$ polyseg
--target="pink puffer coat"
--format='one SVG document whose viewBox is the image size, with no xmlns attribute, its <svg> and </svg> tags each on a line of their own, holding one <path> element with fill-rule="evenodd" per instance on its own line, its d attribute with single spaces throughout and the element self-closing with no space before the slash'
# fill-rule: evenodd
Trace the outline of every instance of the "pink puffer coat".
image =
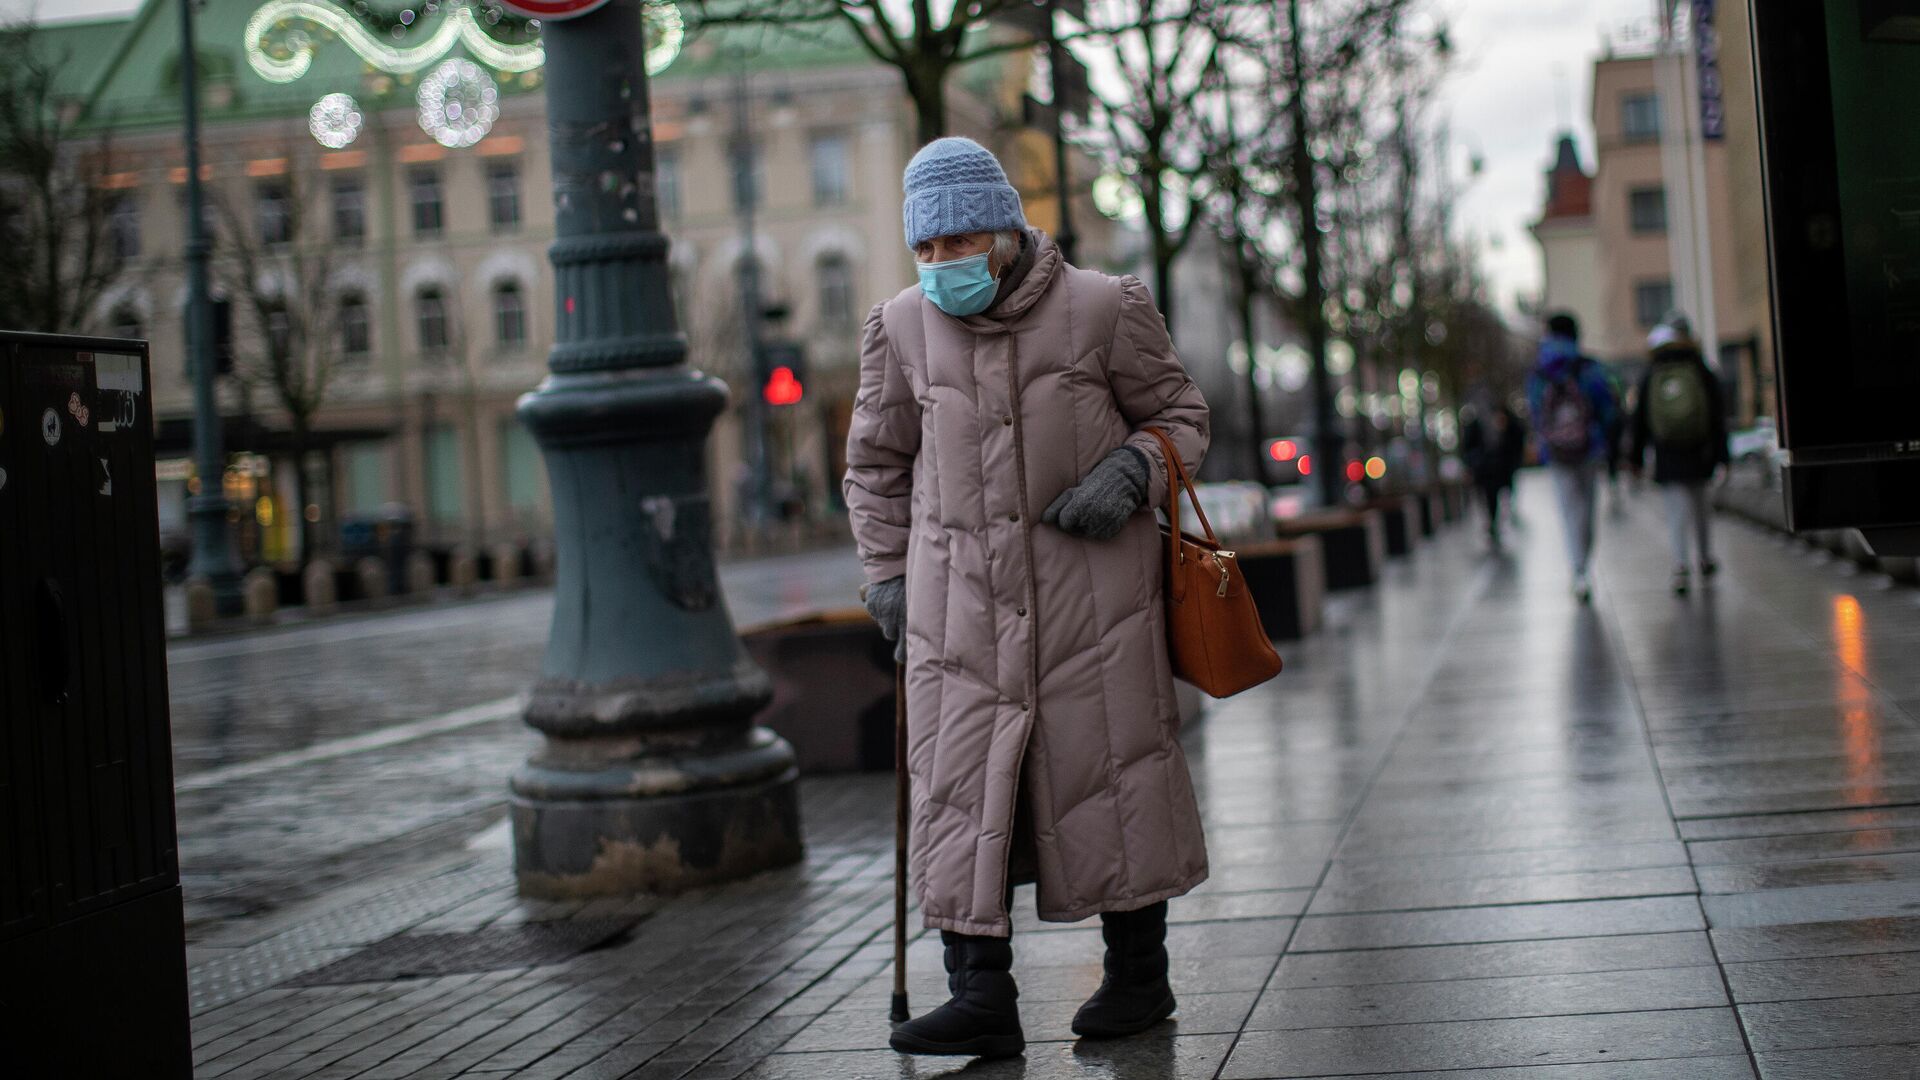
<svg viewBox="0 0 1920 1080">
<path fill-rule="evenodd" d="M 1039 914 L 1049 921 L 1075 921 L 1101 911 L 1134 909 L 1188 891 L 1208 876 L 1204 840 L 1179 731 L 1161 604 L 1162 545 L 1152 512 L 1144 509 L 1110 542 L 1083 541 L 1040 522 L 1041 511 L 1118 445 L 1136 445 L 1154 464 L 1150 507 L 1164 504 L 1166 483 L 1158 444 L 1140 429 L 1153 425 L 1169 431 L 1190 469 L 1197 466 L 1208 444 L 1208 409 L 1174 352 L 1163 320 L 1141 282 L 1068 266 L 1049 240 L 1035 232 L 1040 248 L 1029 275 L 988 315 L 957 318 L 940 311 L 914 286 L 875 308 L 867 320 L 844 489 L 868 581 L 906 575 L 907 684 L 913 839 L 911 866 L 928 927 L 1003 936 L 1011 930 L 1004 898 L 1016 797 L 1025 770 L 1037 859 Z"/>
</svg>

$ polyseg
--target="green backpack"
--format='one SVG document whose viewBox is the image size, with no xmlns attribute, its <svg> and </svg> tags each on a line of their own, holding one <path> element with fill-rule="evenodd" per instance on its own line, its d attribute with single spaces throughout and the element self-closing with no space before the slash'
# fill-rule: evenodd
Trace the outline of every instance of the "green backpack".
<svg viewBox="0 0 1920 1080">
<path fill-rule="evenodd" d="M 1710 434 L 1709 399 L 1700 366 L 1691 359 L 1655 361 L 1648 384 L 1649 429 L 1654 443 L 1667 446 L 1696 446 L 1705 443 Z"/>
</svg>

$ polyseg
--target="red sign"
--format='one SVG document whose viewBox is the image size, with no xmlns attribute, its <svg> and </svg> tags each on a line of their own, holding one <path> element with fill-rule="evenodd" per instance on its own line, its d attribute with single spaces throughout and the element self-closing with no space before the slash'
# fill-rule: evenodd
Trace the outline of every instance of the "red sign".
<svg viewBox="0 0 1920 1080">
<path fill-rule="evenodd" d="M 584 15 L 605 5 L 610 0 L 500 0 L 507 10 L 525 17 L 549 21 L 563 20 Z"/>
<path fill-rule="evenodd" d="M 772 405 L 793 405 L 802 400 L 803 387 L 790 367 L 780 366 L 773 369 L 763 391 L 765 400 Z"/>
</svg>

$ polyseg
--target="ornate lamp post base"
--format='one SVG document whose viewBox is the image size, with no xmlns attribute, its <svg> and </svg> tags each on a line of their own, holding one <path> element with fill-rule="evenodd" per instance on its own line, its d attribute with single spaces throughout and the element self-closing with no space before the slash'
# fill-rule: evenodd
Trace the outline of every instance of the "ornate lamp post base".
<svg viewBox="0 0 1920 1080">
<path fill-rule="evenodd" d="M 512 781 L 512 823 L 518 881 L 523 895 L 556 900 L 647 892 L 671 893 L 795 862 L 801 857 L 795 764 L 791 747 L 770 732 L 755 727 L 737 748 L 690 756 L 639 752 L 622 739 L 553 741 L 517 772 Z"/>
</svg>

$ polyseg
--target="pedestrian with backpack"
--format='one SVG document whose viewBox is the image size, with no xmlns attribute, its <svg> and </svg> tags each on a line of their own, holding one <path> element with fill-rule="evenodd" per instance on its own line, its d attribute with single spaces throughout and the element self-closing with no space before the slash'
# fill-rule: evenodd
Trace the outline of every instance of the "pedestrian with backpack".
<svg viewBox="0 0 1920 1080">
<path fill-rule="evenodd" d="M 1688 594 L 1693 570 L 1691 543 L 1697 543 L 1698 565 L 1701 580 L 1712 578 L 1718 568 L 1712 554 L 1707 486 L 1718 470 L 1730 461 L 1722 387 L 1705 361 L 1685 314 L 1670 315 L 1648 335 L 1650 364 L 1638 390 L 1638 406 L 1632 418 L 1628 465 L 1638 473 L 1650 446 L 1654 457 L 1653 480 L 1662 490 L 1673 554 L 1671 586 L 1676 596 Z"/>
<path fill-rule="evenodd" d="M 1528 399 L 1540 457 L 1547 466 L 1556 494 L 1572 573 L 1572 589 L 1577 600 L 1584 605 L 1591 599 L 1590 561 L 1594 542 L 1594 516 L 1598 477 L 1608 457 L 1608 434 L 1618 411 L 1616 399 L 1600 365 L 1579 351 L 1577 322 L 1571 314 L 1559 313 L 1549 318 L 1536 367 L 1528 382 Z"/>
</svg>

